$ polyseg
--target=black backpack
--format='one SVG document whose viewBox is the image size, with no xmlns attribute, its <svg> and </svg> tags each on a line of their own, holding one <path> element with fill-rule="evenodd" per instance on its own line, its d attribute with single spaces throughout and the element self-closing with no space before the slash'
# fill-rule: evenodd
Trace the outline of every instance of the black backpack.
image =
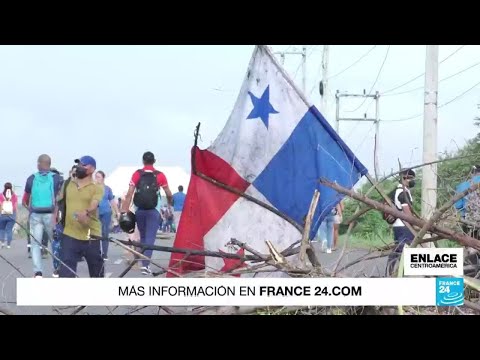
<svg viewBox="0 0 480 360">
<path fill-rule="evenodd" d="M 135 191 L 133 202 L 136 207 L 140 209 L 148 210 L 157 208 L 158 203 L 158 193 L 159 189 L 157 181 L 157 176 L 160 172 L 158 171 L 150 172 L 142 170 L 138 170 L 140 174 L 140 178 Z"/>
<path fill-rule="evenodd" d="M 398 219 L 392 215 L 388 214 L 384 212 L 382 215 L 383 215 L 383 219 L 389 224 L 391 225 Z M 388 194 L 389 199 L 391 200 L 394 205 L 395 203 L 395 194 L 397 189 L 395 188 L 393 191 Z M 389 206 L 390 206 L 386 200 L 384 200 L 383 203 L 384 205 Z M 395 205 L 395 209 L 399 210 L 397 209 Z"/>
<path fill-rule="evenodd" d="M 71 181 L 71 178 L 69 178 L 63 182 L 63 195 L 61 200 L 57 202 L 58 210 L 57 218 L 57 222 L 61 224 L 64 228 L 65 227 L 66 217 L 66 210 L 67 212 L 66 205 L 66 199 L 67 187 Z"/>
</svg>

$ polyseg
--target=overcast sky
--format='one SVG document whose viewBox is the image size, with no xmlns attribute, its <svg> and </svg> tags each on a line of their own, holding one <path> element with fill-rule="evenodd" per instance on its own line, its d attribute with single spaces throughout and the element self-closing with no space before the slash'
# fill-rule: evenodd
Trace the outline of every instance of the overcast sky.
<svg viewBox="0 0 480 360">
<path fill-rule="evenodd" d="M 69 169 L 74 158 L 86 154 L 94 156 L 100 169 L 108 173 L 121 165 L 140 165 L 142 152 L 151 149 L 157 156 L 159 167 L 180 165 L 190 172 L 189 158 L 194 129 L 198 122 L 202 122 L 200 147 L 207 148 L 221 130 L 229 117 L 245 74 L 254 46 L 98 46 L 0 46 L 0 117 L 3 123 L 1 140 L 3 153 L 1 182 L 10 181 L 23 187 L 26 177 L 35 170 L 38 154 L 47 153 L 53 157 L 53 165 L 64 171 Z M 422 144 L 423 116 L 407 121 L 387 122 L 423 113 L 423 88 L 406 94 L 380 97 L 381 134 L 380 159 L 382 173 L 398 167 L 398 158 L 405 164 L 422 162 Z M 438 151 L 453 150 L 475 135 L 477 130 L 473 125 L 473 118 L 478 115 L 477 103 L 480 99 L 480 85 L 439 110 L 438 135 Z M 334 125 L 336 89 L 353 93 L 370 91 L 384 61 L 388 45 L 378 45 L 356 65 L 329 80 L 330 95 L 326 117 Z M 381 93 L 399 85 L 424 72 L 425 64 L 425 46 L 411 45 L 392 45 L 373 90 Z M 349 123 L 341 123 L 340 135 L 373 174 L 373 147 L 374 127 L 372 123 Z M 480 82 L 480 65 L 439 83 L 439 103 L 443 104 Z M 334 46 L 330 47 L 329 76 L 337 74 L 365 54 L 374 45 Z M 480 46 L 465 46 L 439 66 L 439 78 L 443 79 L 480 61 Z M 307 50 L 307 95 L 314 104 L 319 105 L 318 84 L 321 73 L 322 46 L 308 45 Z M 284 66 L 301 87 L 301 73 L 299 56 L 289 55 Z M 374 115 L 376 105 L 367 101 L 358 111 L 347 115 L 360 117 L 368 107 L 369 117 Z M 424 77 L 415 81 L 388 94 L 393 94 L 424 86 Z M 363 100 L 342 100 L 341 110 L 355 109 Z M 458 49 L 457 46 L 440 46 L 440 61 Z M 287 49 L 289 45 L 271 46 L 275 51 Z"/>
</svg>

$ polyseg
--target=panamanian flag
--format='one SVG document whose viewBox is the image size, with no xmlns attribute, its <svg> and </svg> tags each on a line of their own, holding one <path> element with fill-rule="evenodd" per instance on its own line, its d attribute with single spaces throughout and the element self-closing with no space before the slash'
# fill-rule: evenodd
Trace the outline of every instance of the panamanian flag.
<svg viewBox="0 0 480 360">
<path fill-rule="evenodd" d="M 323 177 L 350 189 L 368 172 L 317 109 L 304 101 L 301 94 L 266 46 L 256 46 L 234 108 L 224 128 L 211 146 L 203 151 L 195 146 L 192 150 L 192 174 L 175 241 L 174 247 L 201 250 L 232 252 L 232 248 L 228 243 L 232 237 L 268 256 L 269 252 L 265 241 L 269 240 L 279 252 L 302 238 L 299 228 L 303 226 L 315 189 L 320 190 L 320 199 L 313 219 L 310 239 L 316 234 L 322 220 L 342 200 L 342 195 L 331 189 L 319 184 L 318 180 Z M 195 270 L 217 271 L 226 272 L 246 265 L 237 260 L 172 253 L 170 261 L 170 269 L 180 274 Z M 241 192 L 249 195 L 274 208 L 291 219 L 296 226 L 269 210 L 247 199 L 200 178 L 196 173 L 200 173 Z M 233 251 L 240 255 L 248 255 L 247 251 L 238 248 Z"/>
</svg>

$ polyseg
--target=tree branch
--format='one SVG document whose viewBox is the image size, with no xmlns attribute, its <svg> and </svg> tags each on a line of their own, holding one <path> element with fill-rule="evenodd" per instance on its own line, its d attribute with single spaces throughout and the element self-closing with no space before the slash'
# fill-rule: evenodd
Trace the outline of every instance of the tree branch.
<svg viewBox="0 0 480 360">
<path fill-rule="evenodd" d="M 335 183 L 333 183 L 325 179 L 321 179 L 320 182 L 324 185 L 333 189 L 342 194 L 347 195 L 352 198 L 363 203 L 376 210 L 388 213 L 415 226 L 422 227 L 425 225 L 425 221 L 406 214 L 402 212 L 359 194 L 352 190 L 343 187 Z M 448 238 L 458 241 L 460 244 L 480 250 L 480 242 L 472 237 L 462 234 L 457 233 L 449 229 L 436 225 L 432 225 L 430 231 L 435 233 L 440 236 L 447 235 Z"/>
</svg>

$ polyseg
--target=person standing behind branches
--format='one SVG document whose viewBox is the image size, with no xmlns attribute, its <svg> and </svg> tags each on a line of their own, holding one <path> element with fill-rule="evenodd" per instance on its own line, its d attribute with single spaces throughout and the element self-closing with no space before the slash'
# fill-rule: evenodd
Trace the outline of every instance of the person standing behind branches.
<svg viewBox="0 0 480 360">
<path fill-rule="evenodd" d="M 344 207 L 342 202 L 340 202 L 336 207 L 336 213 L 334 217 L 334 223 L 333 250 L 336 250 L 338 245 L 339 233 L 340 224 L 342 223 L 343 219 L 343 211 Z"/>
<path fill-rule="evenodd" d="M 104 195 L 99 205 L 99 215 L 102 228 L 102 252 L 103 260 L 106 261 L 108 260 L 108 250 L 109 242 L 108 238 L 110 233 L 110 227 L 112 220 L 112 209 L 117 220 L 119 216 L 119 212 L 116 201 L 111 188 L 104 183 L 105 175 L 104 171 L 97 171 L 95 177 L 96 183 L 104 188 Z"/>
<path fill-rule="evenodd" d="M 29 209 L 30 214 L 29 221 L 30 232 L 32 237 L 31 242 L 31 248 L 34 276 L 36 278 L 43 278 L 43 270 L 41 250 L 42 246 L 41 244 L 44 230 L 47 234 L 49 242 L 53 241 L 54 212 L 56 204 L 55 199 L 61 187 L 62 181 L 60 176 L 50 171 L 51 165 L 51 157 L 45 154 L 39 156 L 37 163 L 38 172 L 30 176 L 26 182 L 22 203 L 25 208 Z"/>
<path fill-rule="evenodd" d="M 174 222 L 176 231 L 178 231 L 178 227 L 185 200 L 186 196 L 183 191 L 184 189 L 182 185 L 181 184 L 178 188 L 178 192 L 173 195 L 174 216 Z"/>
<path fill-rule="evenodd" d="M 142 158 L 144 167 L 133 174 L 129 185 L 129 189 L 122 207 L 122 214 L 127 213 L 133 196 L 133 202 L 136 208 L 135 214 L 137 227 L 140 233 L 140 240 L 141 244 L 154 245 L 159 224 L 159 213 L 157 209 L 160 187 L 164 189 L 169 205 L 172 206 L 172 194 L 168 186 L 167 180 L 164 174 L 153 167 L 156 161 L 153 153 L 148 151 L 144 153 Z M 142 274 L 147 275 L 151 274 L 150 261 L 146 260 L 142 260 Z M 151 259 L 152 254 L 152 250 L 145 250 L 144 255 Z"/>
<path fill-rule="evenodd" d="M 7 182 L 4 186 L 4 191 L 0 195 L 0 205 L 1 209 L 0 220 L 0 239 L 2 249 L 5 245 L 5 240 L 7 243 L 7 249 L 11 249 L 11 242 L 13 238 L 13 228 L 16 221 L 16 217 L 18 200 L 16 195 L 13 191 L 13 187 L 11 183 Z"/>
<path fill-rule="evenodd" d="M 60 240 L 61 233 L 63 232 L 63 228 L 60 223 L 58 217 L 59 213 L 58 211 L 58 207 L 56 206 L 53 217 L 54 221 L 53 238 L 52 242 L 53 264 L 53 273 L 52 275 L 55 279 L 59 277 L 59 270 L 60 264 L 59 260 L 61 255 L 60 254 L 60 249 L 61 245 Z M 62 187 L 64 182 L 63 176 L 56 168 L 51 168 L 50 171 L 58 175 L 59 175 L 62 180 Z M 44 234 L 45 236 L 45 231 Z"/>
<path fill-rule="evenodd" d="M 400 175 L 399 183 L 396 189 L 391 193 L 392 201 L 398 211 L 401 211 L 410 216 L 413 216 L 412 210 L 413 208 L 413 198 L 411 192 L 416 183 L 416 175 L 414 171 L 410 169 L 404 169 Z M 395 247 L 388 257 L 387 262 L 387 275 L 390 276 L 392 275 L 403 250 L 405 244 L 410 245 L 414 239 L 414 235 L 406 225 L 405 222 L 400 219 L 396 219 L 393 224 L 394 240 Z"/>
<path fill-rule="evenodd" d="M 478 197 L 479 191 L 478 190 L 458 200 L 454 205 L 459 213 L 462 223 L 462 230 L 467 234 L 477 239 L 480 239 L 479 232 L 479 226 L 478 224 L 480 216 L 480 204 L 478 203 L 479 195 Z M 471 186 L 480 183 L 480 165 L 473 166 L 473 168 L 469 175 L 469 179 L 456 186 L 456 195 L 466 190 Z"/>
<path fill-rule="evenodd" d="M 57 198 L 58 202 L 64 204 L 64 221 L 65 225 L 61 239 L 61 259 L 64 264 L 60 265 L 59 275 L 61 278 L 70 277 L 75 277 L 78 262 L 83 256 L 86 259 L 90 277 L 104 277 L 104 264 L 101 252 L 101 225 L 98 214 L 98 206 L 103 197 L 103 188 L 93 182 L 93 174 L 96 168 L 96 162 L 94 158 L 90 156 L 84 156 L 74 161 L 77 163 L 76 172 L 76 180 L 69 181 L 67 185 L 62 187 L 62 190 Z"/>
</svg>

